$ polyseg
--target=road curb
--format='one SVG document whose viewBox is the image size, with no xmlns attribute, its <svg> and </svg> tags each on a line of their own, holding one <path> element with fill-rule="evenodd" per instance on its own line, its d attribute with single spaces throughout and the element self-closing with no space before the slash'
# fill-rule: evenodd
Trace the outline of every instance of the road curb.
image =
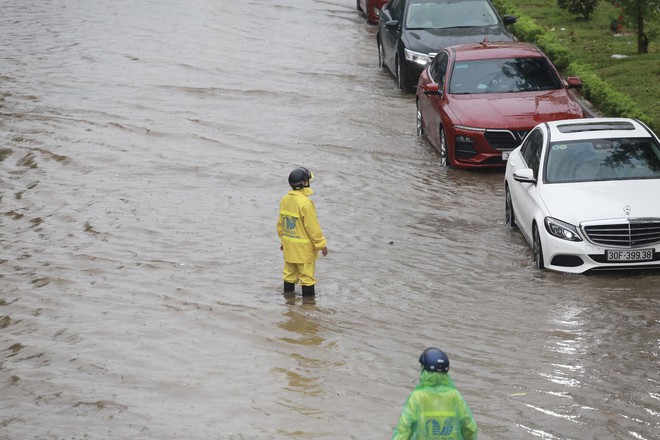
<svg viewBox="0 0 660 440">
<path fill-rule="evenodd" d="M 594 105 L 585 98 L 575 89 L 568 90 L 579 103 L 584 113 L 585 117 L 592 118 L 601 117 L 605 116 L 601 111 L 594 107 Z"/>
</svg>

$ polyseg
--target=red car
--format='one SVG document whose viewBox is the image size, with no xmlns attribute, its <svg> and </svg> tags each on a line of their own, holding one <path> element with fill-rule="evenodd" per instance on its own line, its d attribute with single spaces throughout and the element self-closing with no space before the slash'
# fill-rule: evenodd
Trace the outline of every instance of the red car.
<svg viewBox="0 0 660 440">
<path fill-rule="evenodd" d="M 568 89 L 582 86 L 580 77 L 569 77 L 565 83 L 549 59 L 535 45 L 519 42 L 504 42 L 494 43 L 485 42 L 448 47 L 440 51 L 419 77 L 416 95 L 417 109 L 417 135 L 424 135 L 439 152 L 442 166 L 467 169 L 474 168 L 500 168 L 505 166 L 509 153 L 520 144 L 525 135 L 537 124 L 551 120 L 583 118 L 583 110 Z"/>
<path fill-rule="evenodd" d="M 379 13 L 382 6 L 389 2 L 386 0 L 357 0 L 357 9 L 361 11 L 366 17 L 368 23 L 372 24 L 376 24 L 378 21 Z"/>
</svg>

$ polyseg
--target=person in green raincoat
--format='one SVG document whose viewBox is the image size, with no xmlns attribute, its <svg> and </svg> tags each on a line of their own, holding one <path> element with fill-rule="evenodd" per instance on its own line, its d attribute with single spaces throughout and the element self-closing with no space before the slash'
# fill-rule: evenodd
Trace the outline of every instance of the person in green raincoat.
<svg viewBox="0 0 660 440">
<path fill-rule="evenodd" d="M 325 256 L 328 252 L 326 240 L 319 224 L 314 203 L 309 197 L 313 194 L 310 183 L 314 175 L 307 169 L 303 167 L 298 167 L 291 172 L 288 179 L 291 190 L 281 199 L 277 227 L 277 232 L 281 242 L 280 248 L 283 252 L 284 261 L 283 276 L 285 294 L 293 292 L 296 284 L 301 283 L 303 296 L 311 297 L 315 296 L 315 264 L 319 251 Z"/>
<path fill-rule="evenodd" d="M 478 431 L 476 422 L 473 417 L 471 411 L 448 374 L 449 366 L 449 360 L 445 353 L 437 348 L 429 347 L 421 355 L 419 361 L 422 366 L 419 383 L 411 393 L 407 399 L 391 440 L 476 440 Z"/>
</svg>

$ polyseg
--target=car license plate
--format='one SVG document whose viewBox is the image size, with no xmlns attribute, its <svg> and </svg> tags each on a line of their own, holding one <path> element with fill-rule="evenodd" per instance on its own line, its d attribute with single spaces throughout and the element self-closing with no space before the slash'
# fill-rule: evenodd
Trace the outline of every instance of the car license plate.
<svg viewBox="0 0 660 440">
<path fill-rule="evenodd" d="M 502 154 L 502 160 L 504 161 L 508 160 L 508 158 L 510 154 L 510 152 L 508 151 L 503 151 Z"/>
<path fill-rule="evenodd" d="M 653 260 L 654 254 L 654 249 L 639 249 L 637 250 L 607 250 L 606 253 L 607 261 L 615 261 L 624 262 L 628 261 L 632 262 L 639 261 L 646 261 Z"/>
</svg>

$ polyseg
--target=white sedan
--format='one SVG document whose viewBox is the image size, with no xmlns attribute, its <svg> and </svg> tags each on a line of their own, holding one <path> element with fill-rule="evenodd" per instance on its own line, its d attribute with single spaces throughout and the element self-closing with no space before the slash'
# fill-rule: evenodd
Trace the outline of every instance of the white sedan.
<svg viewBox="0 0 660 440">
<path fill-rule="evenodd" d="M 581 273 L 596 269 L 660 268 L 660 142 L 657 135 L 638 120 L 619 118 L 594 118 L 556 121 L 537 125 L 509 156 L 505 174 L 505 208 L 507 225 L 518 228 L 532 247 L 536 267 L 571 273 Z"/>
</svg>

